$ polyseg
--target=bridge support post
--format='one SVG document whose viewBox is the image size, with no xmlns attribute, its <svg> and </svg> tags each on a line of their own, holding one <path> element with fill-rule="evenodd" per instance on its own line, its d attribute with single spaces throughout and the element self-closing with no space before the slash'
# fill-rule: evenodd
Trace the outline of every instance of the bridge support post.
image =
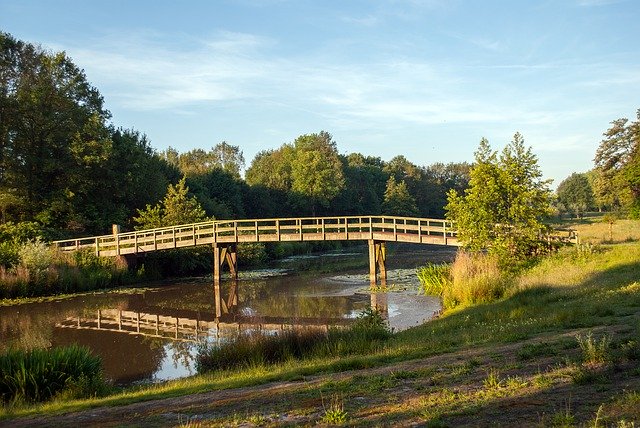
<svg viewBox="0 0 640 428">
<path fill-rule="evenodd" d="M 384 241 L 369 240 L 369 256 L 370 278 L 370 284 L 373 288 L 377 284 L 378 274 L 379 274 L 381 285 L 386 285 L 386 268 L 385 264 L 386 258 L 386 246 Z"/>
<path fill-rule="evenodd" d="M 223 301 L 221 297 L 220 283 L 222 270 L 225 263 L 229 266 L 232 281 L 236 282 L 238 277 L 237 262 L 237 248 L 235 243 L 229 244 L 223 244 L 213 243 L 212 247 L 214 255 L 213 266 L 213 274 L 214 296 L 216 304 L 216 317 L 220 317 L 223 312 Z"/>
</svg>

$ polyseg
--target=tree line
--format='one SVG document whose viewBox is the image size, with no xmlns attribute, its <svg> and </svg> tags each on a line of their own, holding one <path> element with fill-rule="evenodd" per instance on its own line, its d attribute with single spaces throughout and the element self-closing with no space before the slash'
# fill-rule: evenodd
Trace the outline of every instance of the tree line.
<svg viewBox="0 0 640 428">
<path fill-rule="evenodd" d="M 155 208 L 156 224 L 186 219 L 178 215 L 159 220 L 159 203 L 173 190 L 187 191 L 202 210 L 195 213 L 198 218 L 249 218 L 317 215 L 388 214 L 443 217 L 447 190 L 454 188 L 461 191 L 467 186 L 469 164 L 456 163 L 419 166 L 400 155 L 388 161 L 359 153 L 341 154 L 332 136 L 326 131 L 302 135 L 277 149 L 262 151 L 251 161 L 243 178 L 245 159 L 239 147 L 222 141 L 209 150 L 195 149 L 181 153 L 171 147 L 161 152 L 154 149 L 145 135 L 137 130 L 120 128 L 113 124 L 101 93 L 88 82 L 85 73 L 63 52 L 50 52 L 39 46 L 18 40 L 6 33 L 0 33 L 1 64 L 0 75 L 0 219 L 1 225 L 31 223 L 48 231 L 50 236 L 57 238 L 107 232 L 114 223 L 130 229 L 152 218 Z"/>
</svg>

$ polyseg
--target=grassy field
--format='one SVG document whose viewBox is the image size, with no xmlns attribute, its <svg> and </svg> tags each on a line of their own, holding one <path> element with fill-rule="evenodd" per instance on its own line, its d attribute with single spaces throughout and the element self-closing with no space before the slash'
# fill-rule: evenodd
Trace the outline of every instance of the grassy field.
<svg viewBox="0 0 640 428">
<path fill-rule="evenodd" d="M 365 426 L 550 426 L 631 427 L 640 425 L 640 224 L 636 222 L 619 220 L 613 225 L 621 227 L 612 241 L 607 235 L 609 224 L 583 222 L 574 226 L 580 229 L 583 245 L 551 256 L 520 276 L 505 297 L 498 301 L 447 311 L 439 319 L 394 335 L 382 348 L 370 354 L 288 361 L 269 366 L 260 365 L 241 370 L 212 373 L 155 386 L 124 390 L 102 398 L 78 401 L 55 401 L 44 405 L 5 407 L 0 414 L 0 423 L 15 426 L 46 423 L 56 425 L 86 421 L 107 426 L 305 426 L 328 425 Z"/>
</svg>

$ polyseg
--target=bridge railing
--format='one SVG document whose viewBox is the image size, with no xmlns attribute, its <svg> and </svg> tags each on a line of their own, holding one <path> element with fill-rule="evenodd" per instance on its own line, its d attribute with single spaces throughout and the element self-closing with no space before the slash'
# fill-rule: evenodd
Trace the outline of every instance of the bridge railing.
<svg viewBox="0 0 640 428">
<path fill-rule="evenodd" d="M 338 216 L 334 217 L 317 217 L 229 220 L 219 220 L 151 229 L 117 234 L 52 242 L 54 246 L 64 252 L 91 248 L 98 256 L 113 256 L 149 252 L 166 249 L 190 247 L 218 243 L 225 244 L 247 242 L 308 241 L 337 240 L 377 240 L 452 245 L 458 245 L 457 233 L 451 222 L 441 219 L 385 216 Z M 541 239 L 553 243 L 577 243 L 577 236 L 574 230 L 557 230 L 550 234 L 541 234 Z"/>
<path fill-rule="evenodd" d="M 64 252 L 90 248 L 98 255 L 110 256 L 218 243 L 263 242 L 318 240 L 351 240 L 374 239 L 426 243 L 430 239 L 440 239 L 444 243 L 456 237 L 456 232 L 449 221 L 436 219 L 384 216 L 340 216 L 338 217 L 318 217 L 233 220 L 219 220 L 151 229 L 117 234 L 67 240 L 53 242 L 54 246 Z"/>
</svg>

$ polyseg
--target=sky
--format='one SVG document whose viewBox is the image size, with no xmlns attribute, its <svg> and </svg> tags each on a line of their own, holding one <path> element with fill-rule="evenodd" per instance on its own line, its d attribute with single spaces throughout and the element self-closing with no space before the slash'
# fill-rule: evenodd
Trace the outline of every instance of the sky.
<svg viewBox="0 0 640 428">
<path fill-rule="evenodd" d="M 325 131 L 331 132 L 341 154 L 358 152 L 388 160 L 399 154 L 423 167 L 436 162 L 470 162 L 482 137 L 487 138 L 494 149 L 501 150 L 519 131 L 538 158 L 543 174 L 557 184 L 573 172 L 585 172 L 592 168 L 594 153 L 611 121 L 624 117 L 634 120 L 640 105 L 640 1 L 634 0 L 405 0 L 217 0 L 203 1 L 135 0 L 0 0 L 0 30 L 53 51 L 65 51 L 103 96 L 115 126 L 136 129 L 148 136 L 154 149 L 161 151 L 170 146 L 182 152 L 197 148 L 208 149 L 223 141 L 241 147 L 248 165 L 257 153 L 292 142 L 300 135 Z"/>
</svg>

